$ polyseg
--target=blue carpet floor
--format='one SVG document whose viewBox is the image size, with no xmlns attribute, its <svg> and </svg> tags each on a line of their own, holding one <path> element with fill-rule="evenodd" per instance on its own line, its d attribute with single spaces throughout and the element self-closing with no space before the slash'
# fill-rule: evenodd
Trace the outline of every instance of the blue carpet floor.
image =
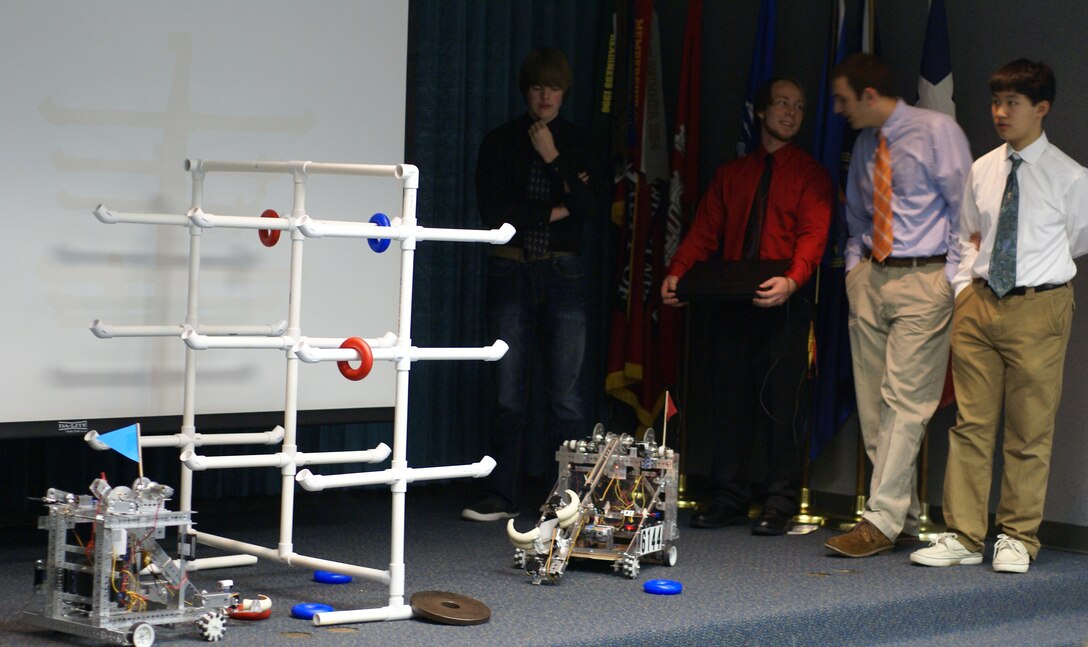
<svg viewBox="0 0 1088 647">
<path fill-rule="evenodd" d="M 457 515 L 466 498 L 456 489 L 419 488 L 408 493 L 407 594 L 423 590 L 451 591 L 477 599 L 489 607 L 493 617 L 484 625 L 458 627 L 413 620 L 321 627 L 289 617 L 289 607 L 298 602 L 324 602 L 340 610 L 384 606 L 387 590 L 363 580 L 343 585 L 317 584 L 309 572 L 266 561 L 251 567 L 193 573 L 195 583 L 210 590 L 218 579 L 230 578 L 244 595 L 268 594 L 274 601 L 273 618 L 255 623 L 231 622 L 222 644 L 241 647 L 279 645 L 441 645 L 445 647 L 492 645 L 853 645 L 896 647 L 911 645 L 1082 645 L 1088 637 L 1088 556 L 1045 549 L 1026 575 L 995 574 L 988 564 L 937 569 L 914 566 L 908 560 L 909 548 L 859 561 L 831 556 L 822 545 L 833 533 L 822 529 L 806 536 L 754 537 L 743 526 L 710 531 L 690 529 L 683 511 L 678 564 L 671 568 L 646 562 L 635 581 L 615 575 L 607 563 L 574 561 L 558 586 L 532 586 L 524 573 L 515 569 L 503 525 L 462 522 Z M 379 568 L 388 566 L 389 495 L 370 491 L 300 496 L 294 541 L 297 552 Z M 0 645 L 93 645 L 94 641 L 36 629 L 20 621 L 19 612 L 32 607 L 31 582 L 33 561 L 44 555 L 45 531 L 10 529 L 0 535 Z M 262 510 L 224 510 L 197 514 L 200 529 L 265 546 L 276 545 L 277 522 L 274 508 Z M 192 625 L 160 630 L 156 645 L 204 645 Z M 680 580 L 685 592 L 676 596 L 654 596 L 642 592 L 643 581 L 661 578 Z M 523 530 L 531 526 L 535 515 L 528 509 L 519 521 Z M 203 548 L 200 557 L 219 554 Z"/>
</svg>

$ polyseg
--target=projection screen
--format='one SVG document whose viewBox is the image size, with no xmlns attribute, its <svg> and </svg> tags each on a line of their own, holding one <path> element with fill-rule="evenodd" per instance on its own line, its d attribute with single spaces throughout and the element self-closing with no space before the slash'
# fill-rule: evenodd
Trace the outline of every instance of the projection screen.
<svg viewBox="0 0 1088 647">
<path fill-rule="evenodd" d="M 6 205 L 2 241 L 7 270 L 0 292 L 4 368 L 0 373 L 0 436 L 76 431 L 84 421 L 181 415 L 185 346 L 178 337 L 97 339 L 88 329 L 94 319 L 121 325 L 183 324 L 186 319 L 189 233 L 185 226 L 99 223 L 91 213 L 100 202 L 117 211 L 185 214 L 192 194 L 184 160 L 302 160 L 378 164 L 403 163 L 408 2 L 395 0 L 283 2 L 279 1 L 97 2 L 46 0 L 6 2 L 0 12 L 3 89 L 0 99 L 4 145 L 0 155 Z M 360 239 L 306 240 L 301 295 L 302 334 L 323 337 L 378 337 L 396 328 L 399 263 L 397 244 L 379 255 Z M 199 313 L 202 324 L 271 325 L 288 317 L 289 243 L 266 248 L 253 230 L 211 229 L 202 233 Z M 200 350 L 197 360 L 196 412 L 200 415 L 283 411 L 286 355 L 282 350 Z M 307 183 L 307 214 L 316 219 L 368 221 L 375 212 L 399 216 L 402 186 L 393 179 L 314 175 Z M 300 411 L 389 407 L 393 401 L 393 369 L 381 361 L 364 381 L 346 381 L 331 362 L 300 367 L 298 401 Z M 204 210 L 215 213 L 256 216 L 271 208 L 284 215 L 292 209 L 292 177 L 266 174 L 209 174 L 204 185 Z"/>
</svg>

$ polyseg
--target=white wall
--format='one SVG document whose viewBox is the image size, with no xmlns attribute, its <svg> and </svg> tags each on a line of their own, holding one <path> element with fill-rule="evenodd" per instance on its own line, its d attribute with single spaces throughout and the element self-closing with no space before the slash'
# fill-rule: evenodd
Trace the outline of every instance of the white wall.
<svg viewBox="0 0 1088 647">
<path fill-rule="evenodd" d="M 390 164 L 403 162 L 408 9 L 406 0 L 284 2 L 280 1 L 84 2 L 79 0 L 7 1 L 0 7 L 0 119 L 4 213 L 0 215 L 0 246 L 6 272 L 0 291 L 0 423 L 180 414 L 185 345 L 177 338 L 97 340 L 87 329 L 94 318 L 118 324 L 181 324 L 185 322 L 188 237 L 186 228 L 99 223 L 90 212 L 100 202 L 118 211 L 186 212 L 191 197 L 184 159 L 301 160 Z M 376 337 L 396 328 L 396 298 L 399 275 L 396 245 L 380 257 L 357 239 L 324 239 L 305 242 L 302 324 L 303 335 Z M 258 324 L 287 319 L 289 241 L 265 249 L 253 231 L 215 229 L 204 232 L 200 323 Z M 284 408 L 284 352 L 213 350 L 199 353 L 197 413 L 275 411 Z M 368 219 L 376 211 L 399 216 L 401 186 L 393 180 L 314 175 L 308 185 L 307 210 L 314 219 Z M 380 362 L 364 382 L 343 380 L 333 363 L 301 365 L 299 409 L 389 406 L 393 399 L 392 367 Z M 290 212 L 292 183 L 288 176 L 210 174 L 206 180 L 205 211 L 233 215 L 258 215 L 267 208 Z"/>
</svg>

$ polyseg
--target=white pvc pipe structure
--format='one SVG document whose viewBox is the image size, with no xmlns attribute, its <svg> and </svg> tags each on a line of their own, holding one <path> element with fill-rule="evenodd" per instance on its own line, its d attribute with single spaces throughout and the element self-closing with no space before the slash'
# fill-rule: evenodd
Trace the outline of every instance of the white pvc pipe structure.
<svg viewBox="0 0 1088 647">
<path fill-rule="evenodd" d="M 186 225 L 190 222 L 187 216 L 174 214 L 120 213 L 114 212 L 99 204 L 93 213 L 98 220 L 106 224 L 126 223 L 137 224 L 176 225 Z"/>
<path fill-rule="evenodd" d="M 391 450 L 385 443 L 381 443 L 373 450 L 364 450 L 309 453 L 297 452 L 289 455 L 284 453 L 239 455 L 233 456 L 202 456 L 189 449 L 181 453 L 179 458 L 184 465 L 194 471 L 213 469 L 255 467 L 284 467 L 292 463 L 297 466 L 312 464 L 370 463 L 380 463 L 389 457 Z"/>
<path fill-rule="evenodd" d="M 412 165 L 333 164 L 304 161 L 279 162 L 186 160 L 185 168 L 192 175 L 192 202 L 187 214 L 120 213 L 99 205 L 93 213 L 100 222 L 184 226 L 190 230 L 189 279 L 186 319 L 183 324 L 128 326 L 95 321 L 90 329 L 97 338 L 176 336 L 184 342 L 186 354 L 182 428 L 178 434 L 142 438 L 143 447 L 179 447 L 182 466 L 179 493 L 182 511 L 191 511 L 192 475 L 195 470 L 273 467 L 281 472 L 281 500 L 279 542 L 275 550 L 187 528 L 187 532 L 202 544 L 244 554 L 190 561 L 190 570 L 251 563 L 259 558 L 357 576 L 389 586 L 387 607 L 314 614 L 313 623 L 321 625 L 410 618 L 413 612 L 404 599 L 404 553 L 405 497 L 408 483 L 427 480 L 487 476 L 496 464 L 489 455 L 471 464 L 411 469 L 406 461 L 409 371 L 413 362 L 423 360 L 468 360 L 497 361 L 509 350 L 502 340 L 481 348 L 419 348 L 411 344 L 412 290 L 416 242 L 422 240 L 503 244 L 515 234 L 510 224 L 491 230 L 428 229 L 417 224 L 415 213 L 419 171 Z M 397 240 L 401 246 L 399 325 L 397 332 L 364 341 L 370 346 L 374 360 L 395 362 L 396 382 L 392 449 L 383 443 L 370 450 L 306 453 L 298 451 L 296 442 L 298 362 L 360 361 L 357 350 L 340 348 L 343 337 L 303 337 L 300 306 L 303 241 L 323 237 L 348 237 Z M 272 230 L 291 235 L 288 318 L 273 325 L 223 326 L 201 324 L 198 319 L 200 240 L 205 230 L 217 228 Z M 286 350 L 284 424 L 266 432 L 231 434 L 197 434 L 195 428 L 196 357 L 198 351 L 224 348 Z M 317 491 L 329 488 L 389 484 L 391 493 L 391 540 L 389 568 L 381 570 L 297 554 L 293 548 L 294 482 L 305 489 Z M 388 227 L 367 223 L 311 219 L 305 211 L 306 178 L 313 173 L 386 177 L 402 182 L 401 217 L 393 219 Z M 291 214 L 278 218 L 213 214 L 203 211 L 203 187 L 207 172 L 252 172 L 289 174 L 295 183 Z M 196 448 L 203 445 L 280 444 L 278 453 L 213 456 L 198 455 Z M 388 470 L 321 476 L 299 466 L 320 464 L 379 463 L 392 456 Z M 95 449 L 108 449 L 92 431 L 85 438 Z"/>
<path fill-rule="evenodd" d="M 318 221 L 303 215 L 296 224 L 303 234 L 310 238 L 333 237 L 345 237 L 402 240 L 413 238 L 417 240 L 460 242 L 485 242 L 498 245 L 507 243 L 515 233 L 514 227 L 507 223 L 497 229 L 482 231 L 439 228 L 409 227 L 395 222 L 386 227 L 373 223 L 330 221 Z"/>
<path fill-rule="evenodd" d="M 307 161 L 217 161 L 188 159 L 185 163 L 185 170 L 192 173 L 221 172 L 255 172 L 292 174 L 297 177 L 312 174 L 333 174 L 387 177 L 401 180 L 404 188 L 414 190 L 418 188 L 418 170 L 415 166 L 402 164 L 398 165 L 385 165 L 326 163 Z"/>
<path fill-rule="evenodd" d="M 194 433 L 192 437 L 182 437 L 177 434 L 149 436 L 141 436 L 140 443 L 141 447 L 183 447 L 189 444 L 196 446 L 209 445 L 229 445 L 252 444 L 274 445 L 282 441 L 285 432 L 282 427 L 278 426 L 267 432 L 206 434 Z M 102 442 L 97 431 L 92 430 L 85 434 L 84 439 L 95 450 L 108 450 L 109 446 Z"/>
<path fill-rule="evenodd" d="M 405 359 L 410 361 L 427 360 L 471 360 L 496 361 L 502 358 L 510 347 L 502 340 L 497 340 L 495 344 L 479 348 L 421 348 L 414 346 L 405 349 L 402 345 L 389 348 L 372 348 L 373 361 L 398 361 Z M 293 351 L 301 360 L 310 363 L 333 361 L 359 361 L 361 358 L 358 352 L 349 348 L 313 348 L 305 340 L 294 347 Z"/>
<path fill-rule="evenodd" d="M 185 331 L 185 325 L 119 325 L 105 323 L 99 320 L 94 320 L 90 328 L 95 336 L 103 339 L 119 337 L 154 337 L 181 336 Z M 202 325 L 197 328 L 196 332 L 207 335 L 234 335 L 267 336 L 282 335 L 286 328 L 286 321 L 282 321 L 271 325 Z"/>
<path fill-rule="evenodd" d="M 186 562 L 186 572 L 218 569 L 252 565 L 258 563 L 258 559 L 256 556 L 241 554 L 243 555 L 233 555 L 194 559 Z"/>
<path fill-rule="evenodd" d="M 485 477 L 492 471 L 496 464 L 495 460 L 489 456 L 485 456 L 481 461 L 467 465 L 416 468 L 390 469 L 379 472 L 368 472 L 334 475 L 316 475 L 307 470 L 300 471 L 296 476 L 296 481 L 308 491 L 319 491 L 329 488 L 349 487 L 365 485 L 372 485 L 399 482 L 409 483 L 419 481 L 470 477 L 475 478 Z"/>
<path fill-rule="evenodd" d="M 230 539 L 199 531 L 191 531 L 200 543 L 225 550 L 232 550 L 290 565 L 304 566 L 317 570 L 327 570 L 342 574 L 355 576 L 379 582 L 385 584 L 389 583 L 390 577 L 388 572 L 346 563 L 305 556 L 289 551 L 277 551 L 257 545 Z"/>
</svg>

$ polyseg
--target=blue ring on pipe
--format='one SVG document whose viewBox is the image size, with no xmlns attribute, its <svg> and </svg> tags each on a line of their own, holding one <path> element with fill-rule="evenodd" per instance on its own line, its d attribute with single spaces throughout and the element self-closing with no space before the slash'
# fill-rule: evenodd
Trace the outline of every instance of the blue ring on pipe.
<svg viewBox="0 0 1088 647">
<path fill-rule="evenodd" d="M 316 570 L 313 575 L 313 580 L 320 583 L 329 584 L 340 584 L 352 582 L 352 577 L 348 575 L 322 570 Z"/>
<path fill-rule="evenodd" d="M 374 252 L 381 253 L 387 250 L 390 246 L 391 240 L 387 238 L 380 239 L 374 238 L 368 238 L 368 244 Z M 390 227 L 391 223 L 389 218 L 384 214 L 379 212 L 370 217 L 370 222 L 382 227 Z"/>
<path fill-rule="evenodd" d="M 658 595 L 674 595 L 682 593 L 682 583 L 676 580 L 660 579 L 655 580 L 650 580 L 644 583 L 643 588 L 645 592 Z"/>
<path fill-rule="evenodd" d="M 298 603 L 291 608 L 291 616 L 298 619 L 312 620 L 313 614 L 331 612 L 335 609 L 330 605 L 318 603 Z"/>
</svg>

